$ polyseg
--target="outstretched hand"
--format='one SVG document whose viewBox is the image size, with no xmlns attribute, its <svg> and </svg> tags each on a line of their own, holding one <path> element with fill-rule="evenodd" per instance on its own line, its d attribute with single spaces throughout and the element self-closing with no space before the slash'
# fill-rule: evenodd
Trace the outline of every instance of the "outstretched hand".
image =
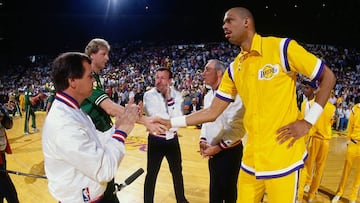
<svg viewBox="0 0 360 203">
<path fill-rule="evenodd" d="M 132 103 L 128 103 L 124 109 L 124 111 L 120 116 L 116 116 L 115 123 L 115 128 L 124 131 L 128 134 L 129 134 L 134 127 L 135 122 L 136 122 L 139 117 L 139 107 L 136 105 Z"/>
<path fill-rule="evenodd" d="M 300 138 L 309 132 L 309 131 L 312 126 L 311 124 L 304 120 L 296 120 L 296 121 L 289 124 L 280 128 L 275 132 L 280 135 L 278 137 L 277 135 L 276 141 L 280 144 L 281 144 L 291 139 L 289 145 L 288 143 L 288 147 L 290 147 Z"/>
<path fill-rule="evenodd" d="M 143 118 L 144 122 L 144 126 L 145 125 L 148 132 L 152 134 L 157 134 L 164 133 L 170 128 L 168 128 L 164 125 L 160 123 L 153 120 L 155 118 L 153 117 L 145 117 Z"/>
<path fill-rule="evenodd" d="M 166 132 L 169 129 L 165 127 L 167 126 L 161 124 L 161 123 L 153 121 L 153 117 L 149 117 L 144 115 L 144 106 L 142 101 L 141 100 L 138 104 L 139 112 L 139 117 L 137 121 L 137 123 L 143 124 L 146 127 L 147 131 L 153 134 L 158 134 Z"/>
<path fill-rule="evenodd" d="M 169 119 L 164 119 L 157 116 L 152 116 L 154 117 L 151 117 L 152 122 L 155 123 L 161 124 L 164 128 L 165 129 L 167 130 L 171 128 L 171 124 Z"/>
</svg>

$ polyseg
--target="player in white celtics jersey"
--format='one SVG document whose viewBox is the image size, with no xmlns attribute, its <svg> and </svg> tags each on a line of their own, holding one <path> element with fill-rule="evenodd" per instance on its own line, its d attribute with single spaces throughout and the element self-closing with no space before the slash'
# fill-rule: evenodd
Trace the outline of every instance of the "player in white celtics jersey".
<svg viewBox="0 0 360 203">
<path fill-rule="evenodd" d="M 238 92 L 245 108 L 244 123 L 248 138 L 247 142 L 244 148 L 243 156 L 238 183 L 238 197 L 237 202 L 260 202 L 266 191 L 268 202 L 274 203 L 281 202 L 287 203 L 295 202 L 299 175 L 299 169 L 303 167 L 307 154 L 305 147 L 304 136 L 309 130 L 319 117 L 335 83 L 335 77 L 332 71 L 318 58 L 307 51 L 295 41 L 287 38 L 263 37 L 256 33 L 254 18 L 249 10 L 241 7 L 229 9 L 225 14 L 223 27 L 225 35 L 229 42 L 241 47 L 241 52 L 225 72 L 212 104 L 207 108 L 186 116 L 174 118 L 170 120 L 157 118 L 157 121 L 171 127 L 180 127 L 214 121 L 233 100 Z M 301 120 L 296 99 L 296 73 L 300 73 L 310 79 L 319 81 L 319 89 L 314 103 L 305 118 Z"/>
</svg>

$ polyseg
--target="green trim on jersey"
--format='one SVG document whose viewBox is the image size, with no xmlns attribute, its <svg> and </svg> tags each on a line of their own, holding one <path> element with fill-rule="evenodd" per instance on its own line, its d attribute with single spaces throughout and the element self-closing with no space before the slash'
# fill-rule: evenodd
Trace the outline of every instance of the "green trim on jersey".
<svg viewBox="0 0 360 203">
<path fill-rule="evenodd" d="M 108 130 L 112 127 L 112 123 L 111 118 L 99 105 L 103 101 L 109 97 L 106 93 L 101 83 L 99 75 L 93 72 L 93 76 L 95 79 L 92 95 L 83 101 L 81 105 L 81 109 L 88 114 L 91 118 L 95 126 L 98 130 L 103 132 Z"/>
</svg>

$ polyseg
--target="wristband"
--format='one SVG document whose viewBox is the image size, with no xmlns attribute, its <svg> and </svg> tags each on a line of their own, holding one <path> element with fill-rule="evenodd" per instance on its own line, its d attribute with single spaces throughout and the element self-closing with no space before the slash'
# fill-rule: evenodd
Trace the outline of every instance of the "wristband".
<svg viewBox="0 0 360 203">
<path fill-rule="evenodd" d="M 172 127 L 176 128 L 177 127 L 185 127 L 187 126 L 186 121 L 186 120 L 185 116 L 183 116 L 179 117 L 171 118 L 170 122 Z"/>
<path fill-rule="evenodd" d="M 167 100 L 167 105 L 170 106 L 174 105 L 175 103 L 174 99 L 172 98 L 168 99 Z"/>
<path fill-rule="evenodd" d="M 314 104 L 310 107 L 309 111 L 305 117 L 304 120 L 312 124 L 313 125 L 315 124 L 319 117 L 322 113 L 323 109 L 323 107 L 316 102 L 314 102 Z"/>
<path fill-rule="evenodd" d="M 206 138 L 202 138 L 204 137 L 200 138 L 199 144 L 203 143 L 207 143 Z"/>
<path fill-rule="evenodd" d="M 112 134 L 112 138 L 113 138 L 123 143 L 125 143 L 125 140 L 127 136 L 127 133 L 121 130 L 116 129 L 113 135 Z"/>
</svg>

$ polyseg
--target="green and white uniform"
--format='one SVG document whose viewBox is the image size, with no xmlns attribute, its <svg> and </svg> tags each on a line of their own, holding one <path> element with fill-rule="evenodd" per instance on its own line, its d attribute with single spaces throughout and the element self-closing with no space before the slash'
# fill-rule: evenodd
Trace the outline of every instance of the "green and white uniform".
<svg viewBox="0 0 360 203">
<path fill-rule="evenodd" d="M 33 94 L 29 88 L 26 88 L 25 91 L 24 99 L 25 101 L 25 118 L 24 129 L 24 133 L 29 133 L 29 123 L 30 115 L 32 118 L 32 122 L 31 127 L 35 129 L 36 129 L 36 119 L 34 110 L 32 106 L 32 104 L 30 100 L 33 95 Z"/>
<path fill-rule="evenodd" d="M 86 99 L 85 99 L 81 105 L 81 109 L 89 115 L 98 130 L 104 132 L 108 130 L 112 127 L 112 122 L 110 116 L 99 106 L 101 102 L 110 97 L 106 94 L 106 93 L 102 84 L 99 76 L 97 73 L 93 72 L 93 77 L 94 77 L 96 81 L 94 83 L 92 95 Z"/>
</svg>

